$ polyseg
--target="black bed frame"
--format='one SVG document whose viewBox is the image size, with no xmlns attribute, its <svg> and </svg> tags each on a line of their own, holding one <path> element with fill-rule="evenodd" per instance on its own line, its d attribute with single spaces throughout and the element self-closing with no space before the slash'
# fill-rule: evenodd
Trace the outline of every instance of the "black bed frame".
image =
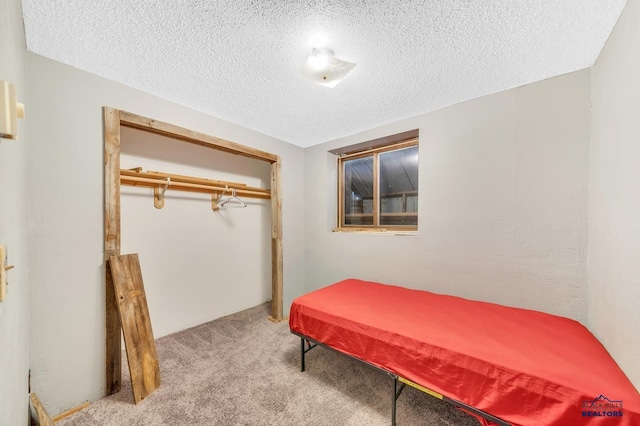
<svg viewBox="0 0 640 426">
<path fill-rule="evenodd" d="M 346 354 L 337 350 L 314 339 L 291 330 L 291 332 L 301 338 L 301 372 L 304 372 L 306 368 L 305 361 L 305 354 L 319 345 L 341 354 L 357 360 L 377 370 L 385 373 L 393 378 L 392 397 L 392 407 L 391 422 L 392 426 L 396 426 L 396 412 L 397 400 L 404 389 L 406 384 L 439 399 L 451 404 L 464 410 L 475 414 L 491 422 L 500 426 L 512 426 L 511 424 L 501 419 L 483 411 L 462 402 L 447 397 L 411 381 L 394 373 L 374 365 L 357 357 Z M 402 384 L 398 388 L 398 381 Z"/>
</svg>

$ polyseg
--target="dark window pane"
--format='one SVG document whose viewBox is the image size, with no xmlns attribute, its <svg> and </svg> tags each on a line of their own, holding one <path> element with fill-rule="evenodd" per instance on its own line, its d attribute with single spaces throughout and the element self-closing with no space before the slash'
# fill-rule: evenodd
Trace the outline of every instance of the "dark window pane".
<svg viewBox="0 0 640 426">
<path fill-rule="evenodd" d="M 344 210 L 345 214 L 344 221 L 345 225 L 373 225 L 373 156 L 361 158 L 343 161 L 344 171 Z"/>
<path fill-rule="evenodd" d="M 418 146 L 392 151 L 379 153 L 380 205 L 380 225 L 393 226 L 417 226 L 418 190 Z"/>
</svg>

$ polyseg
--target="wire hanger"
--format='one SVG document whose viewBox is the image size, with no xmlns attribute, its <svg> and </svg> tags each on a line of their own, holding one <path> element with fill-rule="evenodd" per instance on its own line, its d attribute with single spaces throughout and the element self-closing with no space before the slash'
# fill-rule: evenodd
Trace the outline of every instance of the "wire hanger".
<svg viewBox="0 0 640 426">
<path fill-rule="evenodd" d="M 232 195 L 226 199 L 221 201 L 217 202 L 218 207 L 241 208 L 247 207 L 247 204 L 236 196 L 236 189 L 232 188 Z M 219 197 L 222 197 L 222 193 L 221 196 Z"/>
</svg>

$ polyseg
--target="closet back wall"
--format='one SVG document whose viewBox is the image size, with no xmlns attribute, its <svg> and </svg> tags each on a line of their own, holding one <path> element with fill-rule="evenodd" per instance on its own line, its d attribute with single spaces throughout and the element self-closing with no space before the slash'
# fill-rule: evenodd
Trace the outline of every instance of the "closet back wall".
<svg viewBox="0 0 640 426">
<path fill-rule="evenodd" d="M 222 208 L 216 212 L 211 209 L 211 195 L 171 190 L 166 191 L 164 209 L 155 209 L 152 189 L 121 186 L 121 219 L 122 253 L 139 253 L 148 304 L 155 337 L 159 337 L 215 319 L 259 304 L 271 299 L 270 228 L 270 200 L 239 197 L 249 205 L 245 208 Z M 141 167 L 145 171 L 149 170 L 209 179 L 243 183 L 253 187 L 269 188 L 270 170 L 268 163 L 190 144 L 135 129 L 122 128 L 121 168 Z"/>
</svg>

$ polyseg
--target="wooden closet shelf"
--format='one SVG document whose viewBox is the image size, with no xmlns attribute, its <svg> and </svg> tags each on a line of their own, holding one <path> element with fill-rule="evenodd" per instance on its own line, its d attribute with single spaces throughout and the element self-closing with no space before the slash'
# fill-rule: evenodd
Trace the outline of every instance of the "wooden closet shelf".
<svg viewBox="0 0 640 426">
<path fill-rule="evenodd" d="M 166 173 L 157 171 L 149 171 L 143 172 L 140 167 L 132 169 L 121 169 L 120 174 L 125 176 L 129 176 L 151 178 L 158 179 L 156 178 L 165 179 L 168 177 L 173 181 L 210 185 L 216 185 L 227 186 L 230 188 L 247 188 L 246 184 L 234 182 L 215 180 L 182 175 Z M 258 190 L 262 188 L 254 188 Z"/>
<path fill-rule="evenodd" d="M 150 171 L 144 172 L 134 170 L 120 169 L 120 181 L 122 185 L 156 188 L 162 188 L 166 186 L 167 189 L 211 194 L 218 193 L 230 193 L 233 188 L 239 196 L 251 198 L 258 198 L 267 199 L 271 198 L 271 191 L 266 189 L 251 187 L 241 183 L 229 182 L 199 178 L 187 176 Z"/>
</svg>

